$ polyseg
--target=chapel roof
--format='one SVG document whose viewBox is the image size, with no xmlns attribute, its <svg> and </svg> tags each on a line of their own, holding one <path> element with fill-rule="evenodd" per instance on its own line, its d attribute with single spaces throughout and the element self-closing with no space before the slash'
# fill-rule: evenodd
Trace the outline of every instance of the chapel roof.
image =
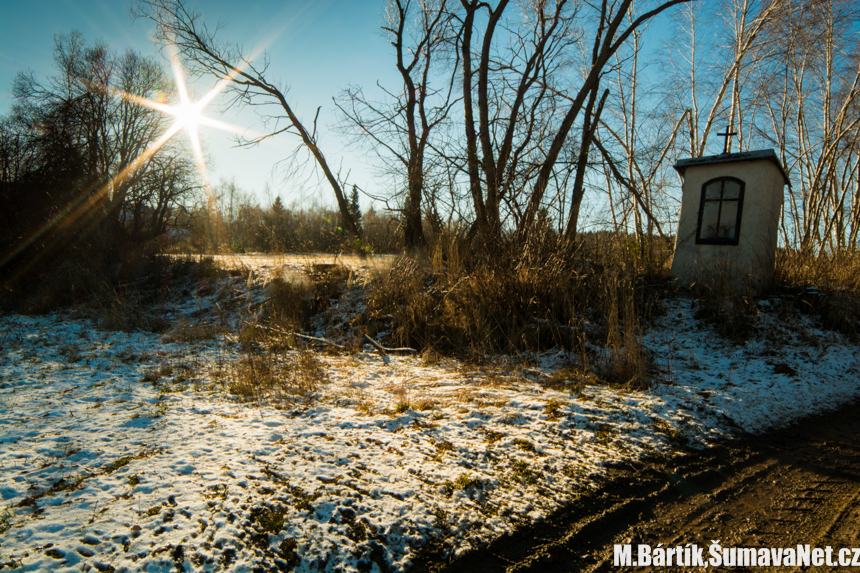
<svg viewBox="0 0 860 573">
<path fill-rule="evenodd" d="M 737 153 L 729 153 L 711 156 L 707 156 L 692 158 L 678 160 L 674 166 L 681 176 L 684 176 L 686 169 L 694 166 L 740 162 L 746 161 L 765 160 L 770 161 L 776 165 L 782 174 L 786 185 L 790 185 L 790 181 L 786 172 L 773 149 L 767 149 Z"/>
</svg>

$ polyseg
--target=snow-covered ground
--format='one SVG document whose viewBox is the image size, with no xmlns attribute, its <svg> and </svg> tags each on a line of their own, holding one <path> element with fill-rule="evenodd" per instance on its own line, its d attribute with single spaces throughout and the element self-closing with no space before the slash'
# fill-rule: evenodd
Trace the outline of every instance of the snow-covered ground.
<svg viewBox="0 0 860 573">
<path fill-rule="evenodd" d="M 565 355 L 549 352 L 524 361 L 499 359 L 482 366 L 396 355 L 387 362 L 369 347 L 356 354 L 318 354 L 327 376 L 314 398 L 273 405 L 242 402 L 226 390 L 242 352 L 230 337 L 179 343 L 169 335 L 99 331 L 91 321 L 64 314 L 36 317 L 0 316 L 0 563 L 24 567 L 24 571 L 220 571 L 285 570 L 367 571 L 407 569 L 418 550 L 432 542 L 454 555 L 479 546 L 518 526 L 541 518 L 592 488 L 608 462 L 670 452 L 681 443 L 707 446 L 740 430 L 759 432 L 841 404 L 860 394 L 860 365 L 856 346 L 802 318 L 779 320 L 761 302 L 760 335 L 743 345 L 730 344 L 693 318 L 693 302 L 681 299 L 666 302 L 668 310 L 644 338 L 662 373 L 651 392 L 626 392 L 593 385 L 577 392 L 546 388 L 547 374 L 564 366 Z M 226 320 L 214 304 L 227 291 L 249 303 L 263 296 L 259 286 L 284 260 L 246 261 L 255 271 L 250 280 L 234 278 L 217 293 L 189 298 L 168 313 L 171 320 Z"/>
</svg>

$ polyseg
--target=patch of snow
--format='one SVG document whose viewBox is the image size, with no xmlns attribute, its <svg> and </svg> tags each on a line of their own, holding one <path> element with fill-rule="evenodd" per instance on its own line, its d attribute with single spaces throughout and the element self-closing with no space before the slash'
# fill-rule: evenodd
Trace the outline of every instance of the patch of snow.
<svg viewBox="0 0 860 573">
<path fill-rule="evenodd" d="M 256 566 L 296 565 L 297 571 L 407 568 L 418 550 L 434 540 L 454 555 L 476 548 L 524 524 L 540 520 L 595 486 L 607 464 L 673 451 L 680 442 L 704 447 L 741 431 L 760 432 L 844 403 L 860 394 L 857 348 L 839 335 L 817 329 L 812 321 L 789 324 L 764 314 L 765 335 L 741 345 L 730 345 L 693 318 L 693 302 L 676 299 L 643 339 L 663 373 L 651 392 L 630 392 L 593 385 L 576 394 L 543 388 L 534 365 L 476 368 L 447 359 L 431 365 L 416 357 L 392 356 L 387 364 L 372 349 L 352 355 L 319 355 L 329 380 L 312 400 L 275 407 L 240 402 L 226 390 L 231 365 L 241 352 L 228 338 L 182 343 L 153 334 L 102 332 L 90 321 L 57 314 L 42 317 L 0 316 L 0 562 L 19 561 L 26 570 L 168 571 L 180 563 L 185 571 L 250 570 Z M 259 282 L 285 263 L 275 260 L 254 266 L 255 279 L 232 278 L 218 293 L 190 297 L 169 311 L 171 320 L 213 312 L 217 300 L 248 309 L 263 297 Z M 540 371 L 549 372 L 564 365 L 563 354 L 549 352 L 535 357 Z M 397 408 L 400 401 L 427 409 Z"/>
</svg>

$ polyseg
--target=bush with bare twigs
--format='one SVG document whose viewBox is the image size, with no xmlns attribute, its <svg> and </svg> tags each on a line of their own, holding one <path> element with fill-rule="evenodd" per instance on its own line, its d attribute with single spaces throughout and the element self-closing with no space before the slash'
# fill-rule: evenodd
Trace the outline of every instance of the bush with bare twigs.
<svg viewBox="0 0 860 573">
<path fill-rule="evenodd" d="M 325 370 L 317 357 L 310 351 L 301 349 L 293 351 L 279 352 L 248 353 L 230 367 L 227 385 L 231 393 L 245 400 L 272 403 L 276 405 L 292 403 L 296 400 L 310 401 L 326 378 Z"/>
<path fill-rule="evenodd" d="M 372 322 L 389 324 L 394 344 L 476 356 L 494 353 L 516 353 L 561 347 L 578 356 L 579 361 L 590 363 L 605 382 L 633 387 L 646 387 L 653 366 L 641 342 L 643 324 L 659 305 L 653 281 L 666 279 L 665 258 L 656 264 L 647 264 L 618 237 L 585 237 L 571 248 L 550 233 L 532 240 L 523 254 L 505 254 L 487 260 L 453 236 L 437 243 L 426 260 L 402 257 L 375 281 L 367 299 L 367 319 Z"/>
<path fill-rule="evenodd" d="M 781 248 L 777 253 L 774 285 L 774 289 L 794 294 L 797 310 L 802 313 L 817 316 L 825 327 L 844 334 L 854 340 L 860 339 L 860 256 L 849 252 L 834 254 L 822 253 L 814 254 Z"/>
</svg>

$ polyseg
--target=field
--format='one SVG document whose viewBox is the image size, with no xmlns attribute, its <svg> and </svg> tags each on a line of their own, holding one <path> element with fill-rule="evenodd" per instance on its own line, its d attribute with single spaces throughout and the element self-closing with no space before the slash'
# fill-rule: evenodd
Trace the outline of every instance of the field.
<svg viewBox="0 0 860 573">
<path fill-rule="evenodd" d="M 299 283 L 306 270 L 335 262 L 308 257 L 239 256 L 216 262 L 229 271 L 163 294 L 156 318 L 168 326 L 161 333 L 109 330 L 109 317 L 93 317 L 78 309 L 42 316 L 3 315 L 0 326 L 0 562 L 22 570 L 97 571 L 399 571 L 432 561 L 440 563 L 485 548 L 502 536 L 538 524 L 601 487 L 614 467 L 668 458 L 681 451 L 702 450 L 740 436 L 769 432 L 811 414 L 833 410 L 860 395 L 857 345 L 843 335 L 823 328 L 813 315 L 783 312 L 796 301 L 776 296 L 756 302 L 753 334 L 737 341 L 722 337 L 713 324 L 698 318 L 695 300 L 669 295 L 641 338 L 654 372 L 648 390 L 607 384 L 582 371 L 575 355 L 562 349 L 457 360 L 431 352 L 384 352 L 354 333 L 351 319 L 364 309 L 366 286 L 392 259 L 340 259 L 346 270 L 342 294 L 314 319 L 304 338 L 258 320 L 266 301 L 274 297 L 273 279 Z M 373 337 L 385 341 L 384 325 Z"/>
</svg>

